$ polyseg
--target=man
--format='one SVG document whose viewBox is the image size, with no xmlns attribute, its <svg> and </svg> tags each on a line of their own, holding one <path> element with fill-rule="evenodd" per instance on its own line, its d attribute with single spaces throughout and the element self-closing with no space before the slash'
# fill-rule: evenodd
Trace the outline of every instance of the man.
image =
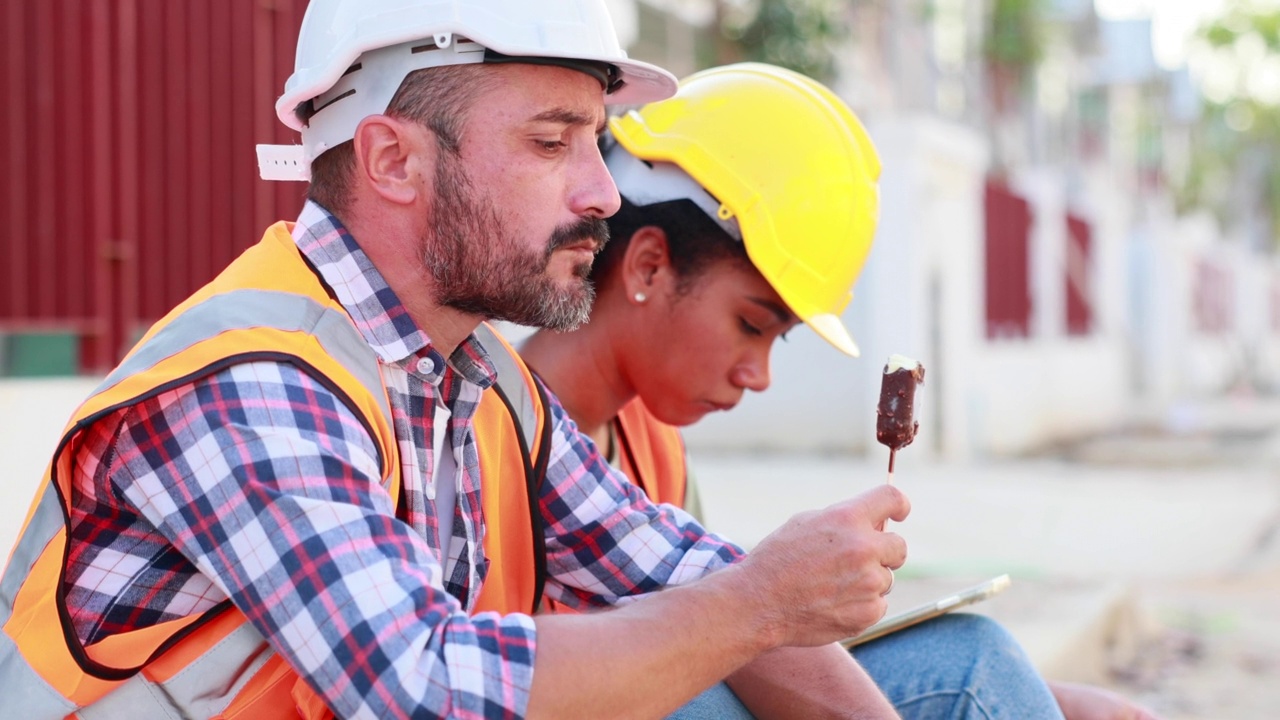
<svg viewBox="0 0 1280 720">
<path fill-rule="evenodd" d="M 158 323 L 72 419 L 0 586 L 0 688 L 14 717 L 58 719 L 86 708 L 85 717 L 368 717 L 549 717 L 662 716 L 742 668 L 823 668 L 832 711 L 890 717 L 893 710 L 833 642 L 878 620 L 906 547 L 899 537 L 874 530 L 886 519 L 903 520 L 910 507 L 891 487 L 793 519 L 748 556 L 677 511 L 653 506 L 613 473 L 554 401 L 547 488 L 542 493 L 548 572 L 582 598 L 620 608 L 606 613 L 548 616 L 468 612 L 486 578 L 481 487 L 470 417 L 494 374 L 485 349 L 470 334 L 487 317 L 568 329 L 585 319 L 592 297 L 585 276 L 619 198 L 595 145 L 605 119 L 604 102 L 643 102 L 672 94 L 672 77 L 621 53 L 601 0 L 551 1 L 315 0 L 303 21 L 296 69 L 276 109 L 304 137 L 300 149 L 264 151 L 267 175 L 311 178 L 310 200 L 295 225 L 279 224 L 221 275 Z"/>
</svg>

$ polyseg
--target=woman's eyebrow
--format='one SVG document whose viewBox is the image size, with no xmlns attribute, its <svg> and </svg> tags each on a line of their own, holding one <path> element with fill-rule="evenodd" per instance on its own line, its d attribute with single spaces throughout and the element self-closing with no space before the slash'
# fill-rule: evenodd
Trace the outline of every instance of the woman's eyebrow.
<svg viewBox="0 0 1280 720">
<path fill-rule="evenodd" d="M 773 313 L 780 323 L 792 323 L 800 321 L 785 306 L 766 298 L 750 296 L 746 299 L 760 306 Z"/>
</svg>

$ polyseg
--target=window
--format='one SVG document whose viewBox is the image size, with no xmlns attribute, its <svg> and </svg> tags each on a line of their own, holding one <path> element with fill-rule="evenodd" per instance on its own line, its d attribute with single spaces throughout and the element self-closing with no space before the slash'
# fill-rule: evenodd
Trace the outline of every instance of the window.
<svg viewBox="0 0 1280 720">
<path fill-rule="evenodd" d="M 1030 334 L 1031 301 L 1029 275 L 1029 237 L 1032 224 L 1032 213 L 1028 202 L 999 183 L 988 181 L 985 192 L 985 297 L 986 335 L 988 339 L 1005 338 L 1027 338 Z"/>
</svg>

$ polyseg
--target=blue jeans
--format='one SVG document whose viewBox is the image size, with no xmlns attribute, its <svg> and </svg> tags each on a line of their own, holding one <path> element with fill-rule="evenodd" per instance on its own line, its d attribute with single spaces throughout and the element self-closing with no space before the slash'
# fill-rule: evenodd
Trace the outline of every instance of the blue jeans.
<svg viewBox="0 0 1280 720">
<path fill-rule="evenodd" d="M 1053 696 L 1017 642 L 997 623 L 981 615 L 951 613 L 854 648 L 853 653 L 905 720 L 1063 720 Z M 752 715 L 722 682 L 691 701 L 670 717 L 674 720 L 752 720 Z"/>
</svg>

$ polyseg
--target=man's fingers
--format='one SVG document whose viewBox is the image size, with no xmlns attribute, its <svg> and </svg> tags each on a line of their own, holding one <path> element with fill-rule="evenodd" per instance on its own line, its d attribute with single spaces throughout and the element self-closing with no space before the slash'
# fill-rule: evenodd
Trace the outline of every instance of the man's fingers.
<svg viewBox="0 0 1280 720">
<path fill-rule="evenodd" d="M 907 557 L 907 544 L 904 538 L 894 533 L 885 533 L 882 537 L 881 562 L 886 568 L 896 570 L 904 565 Z"/>
<path fill-rule="evenodd" d="M 834 507 L 840 507 L 856 514 L 869 521 L 872 527 L 882 528 L 885 519 L 899 521 L 905 520 L 911 509 L 910 503 L 905 494 L 896 487 L 884 484 L 863 492 L 853 498 L 837 503 Z"/>
<path fill-rule="evenodd" d="M 883 598 L 892 592 L 895 582 L 895 577 L 892 569 L 885 567 L 888 574 L 888 581 L 886 585 L 886 589 L 880 594 Z"/>
<path fill-rule="evenodd" d="M 909 500 L 905 494 L 895 488 L 891 487 L 889 489 L 893 490 L 898 493 L 901 499 L 901 503 L 893 508 L 889 516 L 893 521 L 900 522 L 906 519 L 911 510 L 911 505 Z"/>
</svg>

